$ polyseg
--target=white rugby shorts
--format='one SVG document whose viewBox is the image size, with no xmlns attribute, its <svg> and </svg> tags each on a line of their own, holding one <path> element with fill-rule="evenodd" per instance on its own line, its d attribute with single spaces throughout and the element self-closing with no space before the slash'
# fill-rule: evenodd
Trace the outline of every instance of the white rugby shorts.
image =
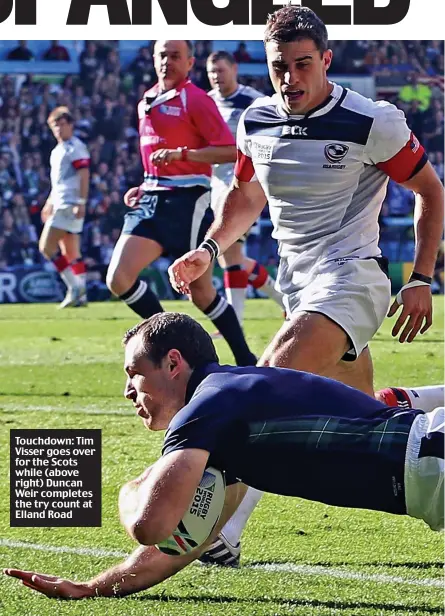
<svg viewBox="0 0 445 616">
<path fill-rule="evenodd" d="M 293 266 L 293 257 L 281 258 L 276 287 L 284 294 L 283 301 L 287 315 L 291 319 L 293 314 L 303 311 L 321 313 L 339 325 L 347 334 L 352 344 L 351 349 L 343 359 L 353 360 L 361 353 L 383 322 L 388 311 L 391 299 L 391 286 L 390 281 L 375 259 L 341 259 L 319 262 L 303 276 Z"/>
<path fill-rule="evenodd" d="M 79 234 L 83 231 L 84 218 L 79 219 L 75 217 L 73 211 L 74 205 L 70 205 L 63 208 L 54 210 L 51 216 L 47 220 L 46 224 L 50 227 L 66 231 L 73 234 Z"/>
<path fill-rule="evenodd" d="M 412 517 L 424 520 L 432 530 L 444 530 L 444 453 L 443 446 L 445 415 L 445 407 L 439 407 L 432 411 L 416 417 L 412 426 L 408 439 L 405 463 L 405 495 L 407 514 Z"/>
</svg>

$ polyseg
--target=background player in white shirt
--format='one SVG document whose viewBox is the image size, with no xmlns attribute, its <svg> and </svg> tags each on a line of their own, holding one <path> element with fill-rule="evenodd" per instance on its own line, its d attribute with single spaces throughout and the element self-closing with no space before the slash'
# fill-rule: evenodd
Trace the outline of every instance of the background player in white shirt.
<svg viewBox="0 0 445 616">
<path fill-rule="evenodd" d="M 80 243 L 84 220 L 89 187 L 89 177 L 90 156 L 86 146 L 82 141 L 73 135 L 73 118 L 68 108 L 63 106 L 53 110 L 48 117 L 48 123 L 58 143 L 51 153 L 50 163 L 51 169 L 51 192 L 41 213 L 44 226 L 39 243 L 39 250 L 47 259 L 53 262 L 67 287 L 67 295 L 59 307 L 86 305 L 86 272 L 80 249 Z"/>
<path fill-rule="evenodd" d="M 263 364 L 299 369 L 331 377 L 373 395 L 373 372 L 368 343 L 387 315 L 392 316 L 403 307 L 391 333 L 402 342 L 412 342 L 418 333 L 424 333 L 432 324 L 431 278 L 443 229 L 443 187 L 418 141 L 408 128 L 402 112 L 385 102 L 376 103 L 328 81 L 327 74 L 332 58 L 325 24 L 307 7 L 287 6 L 270 15 L 266 29 L 265 43 L 269 72 L 276 95 L 255 101 L 240 120 L 237 144 L 238 152 L 234 183 L 219 215 L 202 246 L 179 259 L 170 268 L 171 283 L 182 291 L 207 268 L 213 257 L 226 250 L 255 220 L 268 200 L 281 259 L 279 281 L 290 320 L 283 325 L 262 357 Z M 390 308 L 390 286 L 378 246 L 378 218 L 389 177 L 416 193 L 415 218 L 416 247 L 412 277 Z M 248 506 L 240 519 L 232 524 L 231 541 L 236 543 L 240 528 L 250 515 Z"/>
<path fill-rule="evenodd" d="M 208 56 L 207 63 L 207 73 L 212 90 L 208 93 L 215 103 L 235 138 L 239 119 L 242 113 L 255 99 L 262 97 L 263 93 L 249 86 L 238 84 L 238 66 L 233 56 L 225 51 L 215 51 Z M 254 288 L 264 293 L 282 306 L 281 294 L 274 288 L 275 282 L 264 266 L 253 259 L 243 254 L 243 245 L 247 237 L 243 235 L 239 240 L 230 246 L 218 259 L 219 263 L 224 270 L 224 285 L 227 298 L 234 308 L 240 322 L 242 325 L 247 285 L 251 284 Z M 234 167 L 233 163 L 214 164 L 211 186 L 211 200 L 212 208 L 216 213 L 219 206 L 223 204 L 229 190 L 233 177 Z"/>
</svg>

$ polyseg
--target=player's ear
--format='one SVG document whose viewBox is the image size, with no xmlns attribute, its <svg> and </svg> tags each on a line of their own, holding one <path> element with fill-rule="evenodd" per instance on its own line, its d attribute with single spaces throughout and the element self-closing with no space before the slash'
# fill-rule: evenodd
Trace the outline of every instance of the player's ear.
<svg viewBox="0 0 445 616">
<path fill-rule="evenodd" d="M 182 369 L 183 359 L 181 354 L 179 350 L 175 349 L 171 349 L 168 354 L 168 369 L 172 377 L 177 376 Z"/>
<path fill-rule="evenodd" d="M 332 50 L 328 49 L 323 54 L 323 59 L 324 67 L 326 71 L 329 69 L 332 62 L 333 54 Z"/>
</svg>

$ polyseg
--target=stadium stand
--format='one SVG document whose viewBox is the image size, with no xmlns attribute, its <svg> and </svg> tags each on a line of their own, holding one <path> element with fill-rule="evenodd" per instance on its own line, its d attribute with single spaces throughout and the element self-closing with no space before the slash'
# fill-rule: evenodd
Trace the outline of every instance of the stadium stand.
<svg viewBox="0 0 445 616">
<path fill-rule="evenodd" d="M 43 264 L 36 245 L 41 230 L 40 211 L 49 192 L 49 154 L 55 142 L 45 122 L 49 113 L 57 105 L 69 105 L 75 116 L 75 134 L 87 143 L 92 157 L 91 184 L 83 246 L 91 278 L 100 286 L 121 227 L 124 208 L 122 197 L 126 190 L 140 182 L 142 175 L 138 146 L 136 105 L 143 92 L 155 79 L 152 61 L 152 41 L 0 41 L 0 270 Z M 442 181 L 444 177 L 444 83 L 443 79 L 444 41 L 341 41 L 330 43 L 335 52 L 331 78 L 371 96 L 392 101 L 405 111 L 411 126 L 424 145 Z M 380 217 L 382 251 L 393 261 L 411 261 L 413 256 L 413 194 L 391 182 Z M 204 62 L 213 49 L 224 49 L 238 55 L 241 81 L 269 94 L 271 89 L 264 60 L 264 49 L 261 41 L 195 41 L 197 61 L 191 77 L 198 86 L 209 89 Z M 276 244 L 270 237 L 270 224 L 266 207 L 262 220 L 251 230 L 246 249 L 254 258 L 269 266 L 276 264 Z M 160 260 L 159 269 L 165 274 L 166 263 Z"/>
</svg>

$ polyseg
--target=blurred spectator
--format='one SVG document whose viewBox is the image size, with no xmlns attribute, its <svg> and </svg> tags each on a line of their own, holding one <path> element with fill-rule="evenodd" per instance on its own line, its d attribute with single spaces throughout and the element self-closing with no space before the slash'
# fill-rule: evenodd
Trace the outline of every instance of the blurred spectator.
<svg viewBox="0 0 445 616">
<path fill-rule="evenodd" d="M 97 51 L 97 45 L 92 41 L 86 41 L 85 49 L 81 53 L 79 58 L 80 74 L 80 79 L 86 90 L 89 94 L 93 86 L 94 82 L 97 77 L 97 73 L 101 66 L 101 63 L 96 55 Z"/>
<path fill-rule="evenodd" d="M 414 100 L 419 101 L 419 109 L 422 111 L 426 111 L 429 107 L 432 94 L 432 90 L 427 84 L 419 83 L 418 76 L 415 72 L 411 72 L 407 77 L 408 83 L 402 87 L 399 93 L 399 97 L 402 102 L 409 104 Z"/>
<path fill-rule="evenodd" d="M 428 151 L 435 152 L 443 152 L 444 144 L 444 114 L 443 109 L 436 110 L 425 130 L 424 135 L 426 140 L 426 144 Z"/>
<path fill-rule="evenodd" d="M 23 232 L 20 237 L 20 247 L 17 253 L 17 262 L 14 264 L 29 266 L 41 264 L 42 262 L 41 256 L 39 251 L 37 242 L 32 240 L 27 232 Z"/>
<path fill-rule="evenodd" d="M 390 181 L 388 185 L 387 195 L 385 201 L 388 205 L 387 212 L 388 216 L 412 216 L 414 209 L 414 196 L 413 192 L 394 182 Z"/>
<path fill-rule="evenodd" d="M 68 50 L 63 46 L 59 44 L 59 41 L 52 41 L 50 46 L 43 55 L 43 59 L 49 61 L 70 61 L 70 56 Z"/>
<path fill-rule="evenodd" d="M 8 60 L 12 60 L 29 61 L 34 60 L 34 55 L 32 51 L 27 47 L 27 41 L 18 41 L 19 45 L 8 53 L 7 58 Z"/>
<path fill-rule="evenodd" d="M 407 121 L 409 126 L 420 142 L 423 143 L 424 112 L 420 111 L 420 105 L 418 99 L 413 99 L 411 104 L 406 114 Z"/>
<path fill-rule="evenodd" d="M 249 53 L 248 54 L 246 43 L 242 42 L 240 42 L 237 49 L 235 51 L 233 55 L 237 63 L 247 63 L 252 61 L 252 59 Z"/>
<path fill-rule="evenodd" d="M 13 215 L 9 209 L 4 209 L 0 222 L 0 234 L 4 239 L 2 250 L 2 257 L 5 261 L 7 266 L 11 266 L 17 264 L 20 260 L 20 240 L 18 231 L 14 221 Z"/>
<path fill-rule="evenodd" d="M 438 293 L 443 294 L 444 292 L 444 242 L 442 242 L 438 252 L 435 267 L 433 278 L 432 290 L 434 293 Z"/>
<path fill-rule="evenodd" d="M 444 155 L 443 150 L 438 150 L 430 154 L 430 159 L 432 164 L 435 169 L 437 174 L 443 183 L 444 181 Z"/>
<path fill-rule="evenodd" d="M 139 48 L 137 57 L 129 64 L 127 71 L 133 76 L 135 84 L 139 84 L 142 83 L 147 86 L 154 80 L 154 72 L 152 55 L 148 46 Z"/>
</svg>

